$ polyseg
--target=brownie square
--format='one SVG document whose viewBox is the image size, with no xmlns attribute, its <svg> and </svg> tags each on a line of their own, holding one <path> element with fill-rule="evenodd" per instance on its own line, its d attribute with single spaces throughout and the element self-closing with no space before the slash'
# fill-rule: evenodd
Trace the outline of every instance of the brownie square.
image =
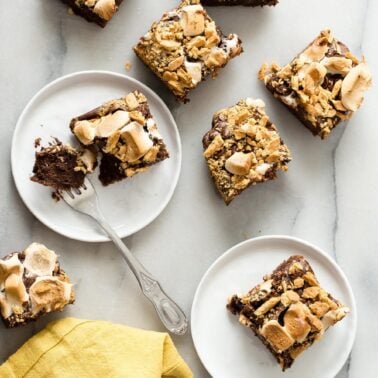
<svg viewBox="0 0 378 378">
<path fill-rule="evenodd" d="M 234 6 L 239 5 L 255 7 L 260 6 L 275 6 L 280 1 L 276 0 L 202 0 L 203 5 L 214 6 Z"/>
<path fill-rule="evenodd" d="M 72 10 L 76 14 L 84 18 L 89 22 L 93 22 L 97 24 L 102 27 L 105 27 L 107 23 L 114 15 L 118 9 L 123 0 L 62 0 L 62 2 L 68 5 Z"/>
<path fill-rule="evenodd" d="M 303 256 L 294 255 L 282 263 L 269 275 L 265 276 L 262 283 L 256 286 L 245 295 L 234 295 L 229 299 L 227 307 L 230 312 L 238 317 L 240 323 L 251 329 L 273 355 L 284 370 L 291 367 L 296 358 L 316 341 L 321 339 L 328 328 L 344 318 L 349 311 L 349 309 L 336 300 L 321 287 L 310 265 Z"/>
<path fill-rule="evenodd" d="M 138 91 L 134 91 L 119 99 L 109 101 L 90 111 L 73 119 L 70 124 L 71 130 L 84 147 L 95 147 L 102 155 L 99 178 L 103 185 L 107 185 L 147 170 L 150 166 L 169 158 L 168 150 L 157 128 L 156 122 L 151 114 L 146 97 Z"/>
<path fill-rule="evenodd" d="M 158 22 L 153 23 L 151 29 L 139 41 L 134 50 L 137 55 L 162 81 L 179 100 L 187 102 L 187 94 L 210 75 L 214 77 L 218 74 L 219 70 L 227 64 L 231 58 L 235 57 L 242 52 L 241 42 L 236 34 L 224 35 L 207 13 L 198 0 L 183 0 L 179 6 L 172 11 L 166 12 Z"/>
<path fill-rule="evenodd" d="M 287 165 L 291 159 L 289 148 L 282 141 L 274 124 L 271 123 L 265 112 L 265 105 L 263 101 L 248 98 L 239 102 L 234 106 L 219 111 L 213 116 L 212 129 L 204 135 L 203 140 L 204 156 L 206 160 L 212 177 L 218 190 L 227 204 L 248 187 L 257 183 L 275 179 L 278 170 L 287 171 Z"/>
<path fill-rule="evenodd" d="M 259 79 L 263 80 L 268 90 L 277 98 L 315 135 L 320 136 L 323 140 L 342 121 L 350 119 L 363 102 L 364 93 L 371 85 L 371 75 L 364 61 L 358 60 L 343 43 L 334 38 L 330 30 L 323 30 L 318 37 L 290 63 L 283 68 L 276 64 L 269 65 L 264 64 L 259 73 Z"/>
<path fill-rule="evenodd" d="M 14 252 L 9 254 L 0 260 L 0 313 L 3 321 L 6 327 L 11 328 L 27 324 L 28 322 L 36 320 L 45 314 L 56 311 L 62 311 L 66 305 L 74 303 L 75 295 L 73 287 L 68 276 L 61 268 L 59 263 L 57 254 L 42 244 L 37 243 L 33 243 L 21 252 Z"/>
<path fill-rule="evenodd" d="M 33 169 L 33 174 L 31 180 L 54 189 L 57 194 L 60 191 L 78 188 L 83 185 L 86 174 L 92 173 L 97 165 L 97 160 L 95 155 L 90 149 L 76 149 L 68 144 L 64 144 L 56 138 L 52 143 L 36 152 L 35 157 L 35 163 Z M 58 198 L 55 194 L 53 198 Z"/>
</svg>

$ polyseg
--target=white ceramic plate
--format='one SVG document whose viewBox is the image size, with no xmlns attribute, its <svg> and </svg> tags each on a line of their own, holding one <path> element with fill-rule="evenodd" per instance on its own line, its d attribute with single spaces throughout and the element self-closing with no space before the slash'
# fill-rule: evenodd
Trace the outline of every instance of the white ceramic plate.
<svg viewBox="0 0 378 378">
<path fill-rule="evenodd" d="M 86 71 L 67 75 L 52 82 L 37 93 L 26 106 L 17 123 L 12 142 L 12 170 L 16 186 L 22 199 L 31 212 L 44 224 L 58 233 L 77 240 L 96 242 L 109 240 L 91 219 L 72 210 L 62 200 L 57 203 L 51 198 L 51 189 L 30 181 L 34 160 L 34 140 L 38 137 L 42 137 L 42 144 L 49 142 L 52 136 L 77 146 L 76 141 L 69 128 L 69 123 L 72 118 L 96 107 L 108 100 L 120 97 L 134 90 L 139 90 L 146 95 L 160 132 L 168 147 L 170 158 L 152 167 L 146 172 L 103 188 L 98 179 L 98 170 L 89 176 L 95 187 L 99 197 L 100 205 L 107 219 L 121 237 L 125 237 L 134 233 L 146 226 L 157 217 L 169 202 L 177 183 L 181 166 L 181 143 L 176 124 L 169 110 L 160 98 L 149 88 L 135 79 L 116 73 L 101 71 Z"/>
<path fill-rule="evenodd" d="M 349 284 L 344 274 L 331 258 L 318 248 L 301 240 L 286 236 L 264 236 L 240 243 L 218 258 L 205 274 L 200 283 L 196 292 L 192 308 L 191 323 L 193 340 L 197 351 L 204 365 L 212 376 L 218 378 L 248 378 L 252 377 L 261 378 L 285 377 L 296 378 L 323 378 L 334 377 L 344 364 L 351 350 L 355 337 L 357 318 L 355 300 Z M 280 367 L 258 338 L 252 332 L 237 322 L 237 318 L 226 310 L 227 297 L 237 293 L 247 293 L 252 287 L 261 282 L 263 275 L 270 273 L 280 262 L 294 254 L 301 254 L 309 261 L 323 287 L 351 309 L 351 313 L 340 322 L 328 330 L 321 341 L 315 344 L 301 355 L 291 368 L 282 373 Z"/>
</svg>

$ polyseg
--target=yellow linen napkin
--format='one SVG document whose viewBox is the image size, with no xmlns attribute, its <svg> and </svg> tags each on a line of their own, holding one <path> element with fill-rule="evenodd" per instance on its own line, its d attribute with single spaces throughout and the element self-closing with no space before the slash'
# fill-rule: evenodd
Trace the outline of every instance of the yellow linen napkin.
<svg viewBox="0 0 378 378">
<path fill-rule="evenodd" d="M 22 377 L 33 378 L 84 378 L 88 377 L 115 378 L 122 377 L 129 378 L 190 378 L 194 375 L 178 353 L 171 339 L 169 334 L 137 329 L 104 321 L 96 321 L 67 318 L 51 323 L 28 341 L 0 367 L 0 378 L 18 378 Z"/>
</svg>

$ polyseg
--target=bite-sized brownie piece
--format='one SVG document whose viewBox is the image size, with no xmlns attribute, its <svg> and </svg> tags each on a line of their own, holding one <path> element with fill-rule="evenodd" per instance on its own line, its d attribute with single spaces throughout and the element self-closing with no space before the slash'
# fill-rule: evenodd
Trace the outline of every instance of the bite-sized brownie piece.
<svg viewBox="0 0 378 378">
<path fill-rule="evenodd" d="M 14 252 L 9 254 L 0 260 L 0 313 L 6 327 L 13 328 L 27 323 L 36 320 L 45 314 L 56 311 L 62 311 L 67 304 L 72 304 L 75 299 L 75 295 L 73 287 L 68 276 L 61 268 L 59 263 L 57 254 L 43 245 L 38 243 L 32 243 L 22 252 Z"/>
<path fill-rule="evenodd" d="M 344 318 L 349 311 L 349 309 L 336 300 L 321 287 L 309 263 L 302 256 L 294 255 L 282 263 L 269 275 L 265 276 L 263 283 L 259 284 L 245 295 L 234 295 L 229 299 L 227 307 L 233 314 L 237 315 L 241 324 L 251 329 L 273 355 L 284 370 L 292 366 L 295 359 L 315 342 L 320 339 L 328 328 Z"/>
<path fill-rule="evenodd" d="M 70 124 L 71 129 L 81 144 L 88 147 L 95 146 L 102 154 L 102 159 L 100 165 L 100 180 L 104 186 L 145 171 L 151 166 L 168 158 L 169 154 L 166 146 L 157 128 L 156 122 L 151 114 L 146 97 L 136 90 L 119 99 L 109 101 L 95 109 L 73 119 Z"/>
<path fill-rule="evenodd" d="M 263 81 L 270 92 L 290 109 L 314 135 L 318 135 L 323 139 L 329 135 L 332 129 L 336 127 L 341 121 L 348 120 L 360 106 L 363 101 L 365 91 L 370 87 L 372 79 L 364 60 L 358 60 L 343 43 L 334 38 L 330 30 L 323 30 L 316 39 L 289 64 L 282 68 L 276 64 L 269 65 L 264 64 L 259 73 L 259 78 Z"/>
<path fill-rule="evenodd" d="M 72 10 L 76 14 L 84 18 L 89 22 L 93 22 L 97 24 L 102 27 L 105 27 L 107 23 L 114 15 L 118 9 L 123 0 L 62 0 L 62 2 L 68 5 Z"/>
<path fill-rule="evenodd" d="M 231 58 L 237 57 L 242 51 L 241 42 L 236 34 L 224 35 L 209 16 L 198 0 L 183 0 L 177 8 L 164 14 L 160 21 L 153 23 L 149 32 L 143 36 L 134 48 L 136 54 L 163 82 L 179 100 L 186 102 L 189 91 L 195 88 L 210 75 L 214 77 L 218 74 L 219 70 L 227 64 Z"/>
<path fill-rule="evenodd" d="M 202 0 L 203 5 L 214 6 L 234 6 L 239 5 L 255 7 L 260 6 L 274 6 L 278 4 L 279 0 Z"/>
<path fill-rule="evenodd" d="M 265 105 L 263 101 L 248 98 L 239 102 L 234 106 L 219 111 L 213 116 L 212 129 L 204 135 L 203 140 L 204 156 L 207 162 L 210 172 L 218 190 L 227 204 L 248 187 L 257 183 L 274 179 L 278 170 L 287 171 L 287 165 L 291 159 L 290 152 L 280 137 L 276 128 L 270 121 L 265 112 Z"/>
<path fill-rule="evenodd" d="M 57 192 L 81 187 L 87 173 L 92 173 L 97 164 L 96 155 L 89 149 L 75 149 L 68 144 L 64 144 L 55 138 L 52 143 L 36 152 L 35 157 L 35 162 L 31 179 L 33 181 L 52 188 Z"/>
</svg>

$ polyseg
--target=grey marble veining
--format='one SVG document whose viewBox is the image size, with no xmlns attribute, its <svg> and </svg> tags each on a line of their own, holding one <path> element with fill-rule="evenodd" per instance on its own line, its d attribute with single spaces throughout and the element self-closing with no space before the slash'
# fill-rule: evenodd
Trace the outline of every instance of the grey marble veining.
<svg viewBox="0 0 378 378">
<path fill-rule="evenodd" d="M 374 114 L 378 97 L 376 86 L 368 93 L 364 106 L 347 125 L 339 126 L 326 142 L 315 138 L 266 91 L 256 77 L 259 66 L 265 61 L 287 62 L 323 28 L 331 27 L 337 37 L 345 41 L 356 54 L 365 55 L 374 77 L 378 77 L 378 55 L 376 46 L 378 2 L 370 0 L 282 0 L 275 9 L 215 8 L 208 10 L 225 32 L 237 32 L 244 41 L 245 53 L 230 63 L 217 80 L 210 80 L 191 94 L 191 102 L 186 105 L 177 104 L 158 81 L 134 56 L 131 47 L 163 11 L 175 7 L 176 0 L 125 0 L 118 14 L 104 30 L 77 17 L 68 15 L 66 7 L 57 0 L 14 0 L 10 2 L 0 1 L 0 32 L 2 47 L 0 66 L 1 99 L 0 154 L 0 242 L 2 255 L 23 248 L 32 241 L 41 241 L 60 254 L 63 265 L 76 283 L 78 301 L 63 314 L 53 315 L 22 329 L 10 330 L 0 329 L 0 361 L 4 360 L 34 333 L 54 318 L 68 315 L 87 318 L 105 319 L 147 329 L 163 330 L 151 306 L 141 295 L 134 278 L 110 243 L 88 244 L 67 239 L 46 228 L 29 213 L 16 192 L 10 169 L 10 145 L 14 126 L 21 111 L 37 90 L 61 75 L 80 70 L 99 69 L 125 73 L 142 81 L 153 89 L 166 101 L 177 121 L 183 143 L 183 165 L 178 187 L 170 203 L 160 217 L 143 230 L 125 240 L 128 245 L 189 314 L 196 285 L 211 263 L 231 246 L 250 237 L 267 234 L 290 234 L 306 239 L 322 247 L 334 257 L 348 276 L 355 292 L 359 311 L 359 324 L 354 350 L 338 378 L 375 377 L 378 366 L 375 350 L 378 328 L 375 316 L 378 310 L 378 241 L 376 229 L 378 178 L 374 167 L 378 160 L 378 131 Z M 226 208 L 214 189 L 202 156 L 201 137 L 209 128 L 213 112 L 246 96 L 260 97 L 267 102 L 267 111 L 292 151 L 293 159 L 287 174 L 281 174 L 278 180 L 252 188 Z M 208 377 L 195 352 L 189 335 L 182 338 L 174 337 L 177 347 L 198 377 Z M 132 69 L 126 73 L 123 66 L 126 61 L 132 62 Z"/>
</svg>

